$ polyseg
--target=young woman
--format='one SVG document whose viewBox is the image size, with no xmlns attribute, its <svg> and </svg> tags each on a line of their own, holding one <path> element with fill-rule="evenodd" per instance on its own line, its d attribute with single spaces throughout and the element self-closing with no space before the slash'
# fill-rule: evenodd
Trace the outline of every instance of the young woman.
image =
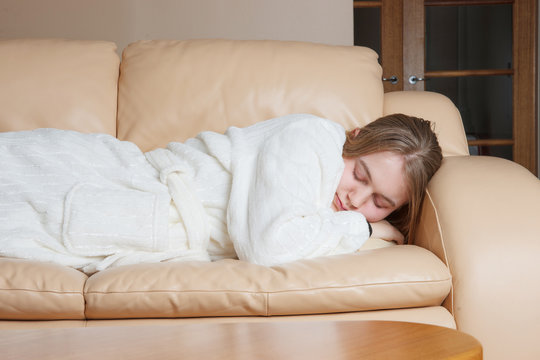
<svg viewBox="0 0 540 360">
<path fill-rule="evenodd" d="M 430 123 L 422 119 L 399 114 L 393 114 L 379 119 L 360 129 L 347 132 L 347 139 L 344 145 L 343 154 L 346 169 L 341 181 L 345 181 L 349 168 L 356 166 L 353 174 L 358 183 L 351 198 L 353 209 L 362 213 L 368 221 L 376 222 L 385 219 L 395 226 L 403 238 L 386 226 L 378 226 L 382 232 L 378 236 L 400 242 L 414 237 L 418 218 L 426 187 L 431 178 L 441 165 L 442 152 Z M 357 205 L 355 195 L 360 195 L 361 202 Z M 395 195 L 384 196 L 384 192 Z M 377 187 L 384 190 L 377 192 Z"/>
<path fill-rule="evenodd" d="M 413 236 L 426 185 L 439 166 L 442 158 L 441 151 L 429 122 L 400 114 L 382 117 L 362 128 L 347 132 L 337 123 L 310 115 L 291 115 L 262 122 L 246 128 L 231 127 L 225 134 L 204 132 L 184 143 L 171 143 L 166 147 L 143 154 L 133 143 L 119 141 L 111 136 L 48 129 L 0 134 L 0 255 L 56 262 L 91 273 L 108 267 L 143 262 L 197 260 L 236 258 L 264 265 L 273 265 L 305 258 L 354 252 L 371 236 L 401 243 Z"/>
</svg>

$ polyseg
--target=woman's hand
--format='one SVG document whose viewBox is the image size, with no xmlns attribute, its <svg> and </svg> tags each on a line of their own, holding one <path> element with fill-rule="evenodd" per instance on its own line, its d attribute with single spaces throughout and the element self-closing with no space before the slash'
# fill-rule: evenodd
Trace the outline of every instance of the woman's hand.
<svg viewBox="0 0 540 360">
<path fill-rule="evenodd" d="M 404 244 L 404 236 L 393 226 L 386 220 L 382 220 L 378 222 L 370 223 L 372 230 L 371 238 L 376 238 L 381 239 L 387 241 L 393 241 L 400 245 Z"/>
</svg>

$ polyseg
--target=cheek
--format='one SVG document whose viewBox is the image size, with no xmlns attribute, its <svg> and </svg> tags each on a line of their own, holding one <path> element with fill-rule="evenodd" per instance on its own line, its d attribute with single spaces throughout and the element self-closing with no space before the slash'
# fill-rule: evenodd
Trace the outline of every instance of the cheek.
<svg viewBox="0 0 540 360">
<path fill-rule="evenodd" d="M 367 221 L 372 223 L 380 221 L 386 218 L 392 211 L 393 210 L 387 209 L 380 209 L 376 207 L 373 205 L 366 205 L 357 210 L 365 217 Z"/>
</svg>

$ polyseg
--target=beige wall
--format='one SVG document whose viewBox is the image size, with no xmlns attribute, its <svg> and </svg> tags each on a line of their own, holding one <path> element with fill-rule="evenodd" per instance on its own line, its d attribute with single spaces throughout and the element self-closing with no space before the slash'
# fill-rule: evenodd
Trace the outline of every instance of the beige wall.
<svg viewBox="0 0 540 360">
<path fill-rule="evenodd" d="M 115 41 L 121 49 L 131 42 L 142 39 L 178 39 L 203 38 L 260 39 L 294 40 L 346 45 L 353 45 L 353 13 L 351 0 L 0 0 L 0 38 L 38 37 L 55 37 Z"/>
</svg>

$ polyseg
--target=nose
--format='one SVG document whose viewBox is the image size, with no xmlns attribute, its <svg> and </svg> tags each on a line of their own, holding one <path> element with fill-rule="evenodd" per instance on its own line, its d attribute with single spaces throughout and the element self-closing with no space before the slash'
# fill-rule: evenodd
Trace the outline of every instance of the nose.
<svg viewBox="0 0 540 360">
<path fill-rule="evenodd" d="M 363 189 L 356 189 L 353 191 L 349 193 L 349 200 L 350 204 L 354 211 L 355 210 L 361 208 L 368 200 L 371 196 L 371 191 L 367 188 Z"/>
</svg>

